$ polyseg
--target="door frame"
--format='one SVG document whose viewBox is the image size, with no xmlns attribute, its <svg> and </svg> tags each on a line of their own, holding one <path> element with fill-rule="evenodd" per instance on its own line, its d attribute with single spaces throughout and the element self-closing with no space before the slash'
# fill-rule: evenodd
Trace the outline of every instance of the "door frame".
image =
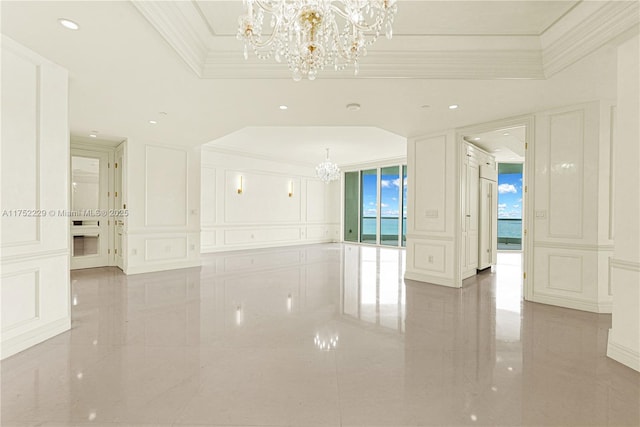
<svg viewBox="0 0 640 427">
<path fill-rule="evenodd" d="M 534 249 L 533 244 L 534 222 L 534 184 L 535 134 L 535 120 L 533 115 L 523 115 L 464 127 L 456 129 L 456 140 L 459 154 L 462 150 L 460 148 L 464 143 L 464 136 L 476 133 L 483 133 L 503 128 L 521 126 L 525 126 L 525 159 L 523 165 L 523 183 L 526 189 L 523 193 L 523 232 L 522 241 L 523 255 L 522 259 L 523 283 L 523 298 L 530 301 L 533 296 L 533 261 Z M 457 247 L 461 249 L 461 224 L 457 224 Z M 458 277 L 461 277 L 463 264 L 458 256 L 457 266 L 458 270 Z M 457 192 L 461 192 L 461 183 L 459 183 Z"/>
<path fill-rule="evenodd" d="M 103 266 L 116 266 L 115 249 L 115 221 L 116 217 L 110 214 L 116 210 L 114 193 L 115 189 L 115 176 L 114 172 L 115 168 L 115 156 L 116 146 L 121 144 L 118 142 L 115 146 L 113 141 L 104 141 L 97 139 L 92 139 L 76 137 L 72 137 L 70 144 L 70 158 L 78 153 L 81 155 L 84 153 L 106 156 L 107 160 L 107 216 L 100 219 L 107 220 L 107 263 Z M 72 211 L 71 198 L 69 198 L 69 211 Z M 70 167 L 70 173 L 69 183 L 72 183 L 72 172 Z M 72 228 L 70 225 L 70 239 L 72 240 L 71 230 Z M 77 269 L 88 268 L 93 267 L 77 267 Z"/>
</svg>

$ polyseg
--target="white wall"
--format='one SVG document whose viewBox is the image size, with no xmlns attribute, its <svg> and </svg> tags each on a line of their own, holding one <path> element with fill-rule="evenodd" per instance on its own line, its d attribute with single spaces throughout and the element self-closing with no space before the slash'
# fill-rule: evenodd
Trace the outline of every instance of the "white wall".
<svg viewBox="0 0 640 427">
<path fill-rule="evenodd" d="M 199 255 L 200 241 L 200 148 L 161 145 L 129 138 L 126 144 L 125 161 L 125 185 L 124 198 L 129 214 L 125 219 L 125 227 L 123 249 L 126 254 L 124 262 L 124 271 L 128 274 L 192 267 L 200 265 Z"/>
<path fill-rule="evenodd" d="M 458 272 L 458 251 L 456 239 L 456 228 L 459 188 L 456 136 L 454 131 L 447 131 L 440 134 L 408 139 L 407 174 L 407 261 L 405 278 L 447 286 L 459 287 L 461 282 Z"/>
<path fill-rule="evenodd" d="M 335 241 L 339 240 L 340 182 L 324 183 L 315 178 L 314 167 L 285 163 L 208 146 L 202 146 L 202 252 L 212 252 L 238 249 L 271 247 Z M 242 194 L 237 193 L 242 178 Z M 293 192 L 289 198 L 289 189 Z"/>
<path fill-rule="evenodd" d="M 67 110 L 68 80 L 67 71 L 3 36 L 2 41 L 2 114 L 1 175 L 2 179 L 1 280 L 1 357 L 4 358 L 30 347 L 70 328 L 69 265 L 69 218 L 56 215 L 57 211 L 69 209 L 69 138 Z M 12 217 L 12 211 L 21 209 L 36 211 Z M 47 216 L 38 216 L 39 211 Z"/>
<path fill-rule="evenodd" d="M 611 120 L 612 105 L 607 102 L 591 102 L 535 114 L 535 138 L 526 155 L 534 157 L 534 182 L 532 186 L 534 207 L 533 230 L 534 262 L 530 300 L 577 309 L 610 314 L 612 297 L 609 287 L 608 261 L 613 252 L 613 242 L 609 234 L 610 226 L 610 184 Z"/>
<path fill-rule="evenodd" d="M 613 169 L 614 215 L 613 231 L 615 235 L 615 248 L 610 263 L 610 271 L 613 302 L 612 328 L 610 332 L 607 352 L 608 356 L 640 372 L 640 188 L 640 160 L 639 119 L 640 115 L 639 98 L 640 88 L 639 79 L 640 74 L 639 57 L 640 45 L 638 36 L 618 47 L 618 85 Z"/>
</svg>

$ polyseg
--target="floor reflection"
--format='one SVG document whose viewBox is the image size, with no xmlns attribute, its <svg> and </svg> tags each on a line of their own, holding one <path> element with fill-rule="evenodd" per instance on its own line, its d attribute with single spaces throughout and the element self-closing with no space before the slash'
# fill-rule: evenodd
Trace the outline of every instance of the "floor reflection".
<svg viewBox="0 0 640 427">
<path fill-rule="evenodd" d="M 350 245 L 345 245 L 343 252 L 343 291 L 342 314 L 358 320 L 400 332 L 404 332 L 405 302 L 404 270 L 405 262 L 405 251 L 396 249 Z"/>
<path fill-rule="evenodd" d="M 354 245 L 333 244 L 205 255 L 203 268 L 127 276 L 112 267 L 72 272 L 73 329 L 2 362 L 1 425 L 17 425 L 90 423 L 96 425 L 325 425 L 329 426 L 488 425 L 639 425 L 640 374 L 604 356 L 611 317 L 522 301 L 521 253 L 500 253 L 496 272 L 485 271 L 466 281 L 460 290 L 404 280 L 405 250 Z"/>
</svg>

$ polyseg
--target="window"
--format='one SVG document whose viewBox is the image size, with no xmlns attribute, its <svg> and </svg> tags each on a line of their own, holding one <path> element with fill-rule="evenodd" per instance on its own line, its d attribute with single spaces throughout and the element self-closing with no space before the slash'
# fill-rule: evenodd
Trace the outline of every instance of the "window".
<svg viewBox="0 0 640 427">
<path fill-rule="evenodd" d="M 395 165 L 380 168 L 346 172 L 344 181 L 345 189 L 343 232 L 344 241 L 384 245 L 397 247 L 406 245 L 406 214 L 407 174 L 406 165 Z"/>
<path fill-rule="evenodd" d="M 521 250 L 522 246 L 522 214 L 523 164 L 512 164 L 502 163 L 498 165 L 498 249 L 501 250 Z"/>
</svg>

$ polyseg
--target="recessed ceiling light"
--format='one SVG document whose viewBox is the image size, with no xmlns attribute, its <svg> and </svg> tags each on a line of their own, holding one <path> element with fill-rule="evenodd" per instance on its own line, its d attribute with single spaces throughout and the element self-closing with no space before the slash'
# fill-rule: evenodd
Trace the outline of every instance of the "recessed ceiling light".
<svg viewBox="0 0 640 427">
<path fill-rule="evenodd" d="M 70 30 L 77 30 L 79 29 L 79 25 L 75 22 L 71 20 L 63 18 L 61 18 L 57 20 L 62 26 Z"/>
<path fill-rule="evenodd" d="M 511 135 L 507 132 L 503 133 L 504 136 L 508 136 Z"/>
<path fill-rule="evenodd" d="M 474 141 L 478 141 L 482 138 L 476 137 L 474 137 L 473 139 Z"/>
<path fill-rule="evenodd" d="M 288 108 L 288 106 L 286 105 L 280 105 L 279 108 L 281 110 L 287 110 Z"/>
<path fill-rule="evenodd" d="M 157 121 L 153 120 L 149 120 L 149 123 L 152 124 L 157 124 Z"/>
<path fill-rule="evenodd" d="M 93 138 L 96 138 L 98 136 L 95 134 L 90 134 L 89 136 Z"/>
<path fill-rule="evenodd" d="M 448 108 L 452 110 L 455 109 L 459 108 L 459 105 L 455 104 L 452 104 L 451 106 L 450 104 Z"/>
<path fill-rule="evenodd" d="M 351 103 L 346 105 L 346 109 L 350 111 L 356 111 L 360 110 L 361 107 L 360 104 L 356 103 Z"/>
</svg>

